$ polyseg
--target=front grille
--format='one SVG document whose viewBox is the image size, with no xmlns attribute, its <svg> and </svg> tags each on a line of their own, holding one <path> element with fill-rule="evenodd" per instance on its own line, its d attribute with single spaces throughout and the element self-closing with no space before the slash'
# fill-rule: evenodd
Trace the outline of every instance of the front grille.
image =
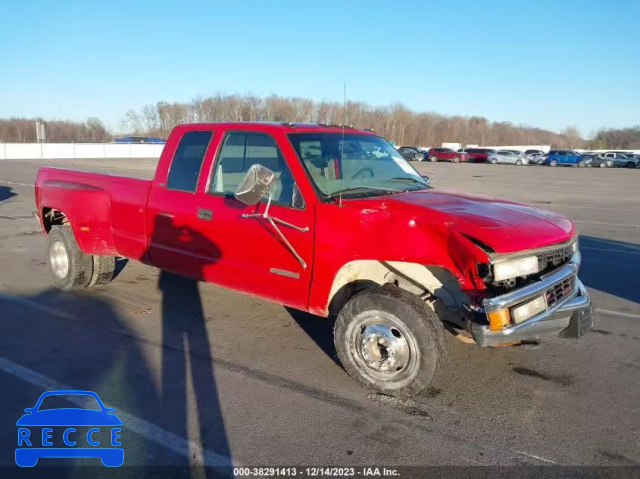
<svg viewBox="0 0 640 479">
<path fill-rule="evenodd" d="M 575 276 L 570 276 L 564 280 L 554 285 L 546 290 L 545 293 L 548 309 L 553 307 L 572 294 L 575 288 L 576 280 Z"/>
<path fill-rule="evenodd" d="M 560 249 L 538 254 L 539 268 L 540 271 L 544 271 L 551 268 L 555 268 L 562 265 L 570 260 L 573 255 L 573 244 L 568 246 Z"/>
</svg>

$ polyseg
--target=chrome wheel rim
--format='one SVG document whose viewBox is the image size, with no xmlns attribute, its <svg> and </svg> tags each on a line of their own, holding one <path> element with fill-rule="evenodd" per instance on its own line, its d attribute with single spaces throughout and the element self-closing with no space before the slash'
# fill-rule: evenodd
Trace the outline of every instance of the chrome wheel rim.
<svg viewBox="0 0 640 479">
<path fill-rule="evenodd" d="M 361 320 L 363 321 L 353 329 L 352 344 L 354 348 L 356 362 L 367 374 L 377 379 L 390 380 L 409 373 L 417 359 L 417 348 L 413 339 L 394 319 L 375 314 Z"/>
<path fill-rule="evenodd" d="M 63 243 L 59 241 L 55 241 L 51 247 L 50 252 L 50 264 L 53 272 L 55 276 L 61 279 L 65 278 L 68 274 L 69 270 L 69 258 L 67 250 Z"/>
</svg>

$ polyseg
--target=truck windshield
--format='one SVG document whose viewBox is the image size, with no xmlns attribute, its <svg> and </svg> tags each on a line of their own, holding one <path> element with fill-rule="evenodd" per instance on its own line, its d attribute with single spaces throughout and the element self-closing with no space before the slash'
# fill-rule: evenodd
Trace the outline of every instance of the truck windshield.
<svg viewBox="0 0 640 479">
<path fill-rule="evenodd" d="M 332 133 L 296 133 L 288 135 L 291 143 L 317 189 L 327 198 L 341 194 L 348 196 L 368 196 L 428 188 L 427 183 L 415 169 L 384 139 L 371 135 Z"/>
</svg>

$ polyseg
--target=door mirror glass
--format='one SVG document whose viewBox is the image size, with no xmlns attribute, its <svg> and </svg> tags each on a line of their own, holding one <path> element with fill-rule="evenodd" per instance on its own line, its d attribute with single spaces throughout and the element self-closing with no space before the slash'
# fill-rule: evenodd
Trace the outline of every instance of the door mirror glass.
<svg viewBox="0 0 640 479">
<path fill-rule="evenodd" d="M 256 163 L 251 166 L 235 190 L 234 195 L 237 200 L 247 205 L 255 205 L 264 197 L 268 194 L 270 189 L 273 184 L 275 177 L 274 172 L 265 166 Z"/>
<path fill-rule="evenodd" d="M 428 185 L 430 181 L 430 178 L 429 177 L 425 175 L 421 175 L 426 184 Z"/>
</svg>

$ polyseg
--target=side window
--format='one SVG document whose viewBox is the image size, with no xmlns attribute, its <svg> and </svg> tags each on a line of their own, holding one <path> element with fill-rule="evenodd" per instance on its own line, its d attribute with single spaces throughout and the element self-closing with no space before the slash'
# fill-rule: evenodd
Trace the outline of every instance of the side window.
<svg viewBox="0 0 640 479">
<path fill-rule="evenodd" d="M 255 164 L 261 164 L 274 172 L 276 178 L 270 192 L 274 204 L 298 208 L 304 208 L 304 202 L 291 173 L 275 141 L 270 135 L 250 132 L 232 132 L 227 134 L 215 164 L 214 176 L 210 188 L 210 192 L 225 195 L 232 195 L 250 167 Z"/>
<path fill-rule="evenodd" d="M 168 176 L 166 189 L 179 190 L 189 192 L 195 192 L 200 171 L 206 151 L 213 134 L 211 131 L 191 131 L 184 134 L 181 138 L 171 164 Z"/>
</svg>

